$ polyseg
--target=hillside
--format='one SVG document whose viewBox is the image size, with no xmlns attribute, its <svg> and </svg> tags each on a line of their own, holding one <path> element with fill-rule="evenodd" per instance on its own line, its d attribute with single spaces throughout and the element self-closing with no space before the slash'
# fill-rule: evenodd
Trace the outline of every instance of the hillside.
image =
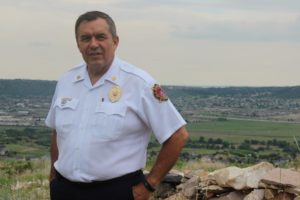
<svg viewBox="0 0 300 200">
<path fill-rule="evenodd" d="M 262 97 L 283 98 L 300 98 L 300 86 L 286 87 L 205 87 L 171 86 L 164 86 L 164 88 L 170 97 L 189 96 L 200 96 L 204 97 L 211 96 L 224 96 L 222 97 L 231 96 L 237 97 L 246 96 L 250 96 L 257 95 Z M 35 80 L 17 79 L 0 79 L 0 96 L 13 96 L 17 97 L 38 96 L 51 96 L 55 90 L 56 81 Z"/>
<path fill-rule="evenodd" d="M 25 98 L 35 96 L 49 96 L 53 95 L 55 89 L 56 81 L 52 81 L 34 80 L 28 80 L 20 79 L 10 80 L 0 79 L 0 96 L 16 97 Z"/>
</svg>

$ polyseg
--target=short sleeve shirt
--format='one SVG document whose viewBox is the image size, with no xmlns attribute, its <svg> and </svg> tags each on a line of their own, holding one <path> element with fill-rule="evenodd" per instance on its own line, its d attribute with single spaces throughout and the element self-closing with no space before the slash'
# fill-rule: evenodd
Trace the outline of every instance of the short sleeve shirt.
<svg viewBox="0 0 300 200">
<path fill-rule="evenodd" d="M 116 57 L 107 72 L 92 86 L 87 71 L 87 67 L 85 63 L 79 65 L 70 70 L 61 77 L 57 84 L 51 107 L 46 119 L 46 126 L 56 129 L 57 135 L 57 142 L 59 153 L 59 157 L 54 166 L 61 174 L 70 180 L 76 181 L 87 182 L 98 180 L 106 180 L 124 175 L 144 167 L 146 162 L 147 146 L 152 132 L 161 144 L 168 139 L 172 134 L 186 123 L 169 99 L 165 99 L 161 101 L 153 94 L 153 88 L 156 82 L 149 74 L 138 68 Z"/>
</svg>

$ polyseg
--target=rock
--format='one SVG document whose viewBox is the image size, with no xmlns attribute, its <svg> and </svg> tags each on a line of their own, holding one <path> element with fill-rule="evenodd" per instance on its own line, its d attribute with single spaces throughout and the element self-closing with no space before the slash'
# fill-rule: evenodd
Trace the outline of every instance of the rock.
<svg viewBox="0 0 300 200">
<path fill-rule="evenodd" d="M 300 196 L 296 197 L 295 196 L 294 200 L 300 200 Z"/>
<path fill-rule="evenodd" d="M 170 200 L 193 200 L 197 199 L 208 200 L 300 200 L 300 172 L 286 169 L 275 169 L 272 164 L 264 162 L 247 168 L 230 167 L 215 171 L 209 174 L 202 170 L 197 170 L 184 175 L 182 173 L 174 171 L 170 172 L 159 186 L 154 194 L 154 196 L 151 200 L 161 199 Z"/>
<path fill-rule="evenodd" d="M 184 175 L 183 173 L 176 171 L 173 170 L 173 171 L 167 174 L 164 178 L 162 182 L 165 183 L 171 183 L 176 185 L 180 184 L 182 179 Z"/>
<path fill-rule="evenodd" d="M 182 185 L 182 192 L 183 196 L 185 196 L 187 198 L 195 198 L 198 191 L 197 189 L 199 184 L 199 178 L 198 176 L 194 176 Z"/>
<path fill-rule="evenodd" d="M 201 188 L 201 193 L 204 198 L 205 196 L 205 199 L 208 199 L 213 196 L 218 195 L 229 191 L 227 190 L 229 189 L 221 187 L 217 185 L 211 185 Z"/>
<path fill-rule="evenodd" d="M 264 198 L 267 200 L 271 200 L 275 198 L 277 191 L 275 190 L 269 189 L 265 189 L 264 194 Z"/>
<path fill-rule="evenodd" d="M 295 194 L 296 195 L 300 195 L 300 187 L 295 187 L 297 188 L 291 187 L 290 188 L 286 188 L 285 191 L 289 193 Z"/>
<path fill-rule="evenodd" d="M 177 193 L 179 194 L 175 194 L 163 200 L 188 200 L 188 199 L 184 197 L 181 193 Z"/>
<path fill-rule="evenodd" d="M 276 200 L 293 200 L 294 198 L 292 197 L 294 196 L 288 193 L 284 192 L 285 193 L 280 193 L 273 199 Z"/>
<path fill-rule="evenodd" d="M 229 186 L 228 182 L 235 179 L 243 174 L 243 170 L 237 167 L 233 166 L 234 167 L 229 167 L 224 169 L 220 169 L 213 172 L 208 175 L 208 178 L 211 179 L 215 180 L 218 185 L 222 187 L 227 187 Z"/>
<path fill-rule="evenodd" d="M 258 187 L 258 188 L 263 189 L 267 189 L 280 190 L 281 188 L 279 186 L 271 185 L 264 183 L 260 181 Z"/>
<path fill-rule="evenodd" d="M 246 168 L 245 169 L 245 178 L 247 179 L 246 186 L 246 187 L 251 188 L 258 188 L 258 184 L 261 179 L 261 177 L 269 171 L 273 169 L 274 169 L 274 167 L 271 163 L 263 162 L 256 165 Z"/>
<path fill-rule="evenodd" d="M 247 195 L 243 200 L 262 200 L 264 199 L 264 195 L 265 191 L 262 189 L 255 189 Z"/>
<path fill-rule="evenodd" d="M 154 194 L 154 197 L 159 198 L 166 198 L 176 193 L 174 186 L 172 184 L 166 183 L 161 183 L 157 188 Z"/>
<path fill-rule="evenodd" d="M 176 191 L 181 192 L 183 189 L 183 183 L 176 186 Z"/>
<path fill-rule="evenodd" d="M 217 170 L 209 174 L 209 179 L 214 179 L 217 183 L 219 186 L 226 187 L 231 187 L 237 190 L 240 190 L 250 188 L 258 188 L 259 182 L 262 176 L 274 168 L 272 164 L 265 162 L 263 162 L 256 165 L 246 168 L 242 169 L 237 167 L 230 167 L 223 169 Z"/>
<path fill-rule="evenodd" d="M 226 195 L 219 197 L 212 198 L 209 200 L 243 200 L 245 196 L 242 192 L 238 191 L 233 191 L 235 192 L 232 192 Z"/>
<path fill-rule="evenodd" d="M 212 185 L 205 187 L 201 188 L 201 190 L 205 192 L 209 192 L 217 194 L 223 193 L 227 191 L 228 191 L 228 189 L 221 187 L 217 185 Z"/>
<path fill-rule="evenodd" d="M 284 186 L 295 187 L 300 186 L 300 172 L 287 169 L 286 169 L 277 168 L 270 171 L 263 176 L 261 181 L 264 183 L 275 185 Z"/>
</svg>

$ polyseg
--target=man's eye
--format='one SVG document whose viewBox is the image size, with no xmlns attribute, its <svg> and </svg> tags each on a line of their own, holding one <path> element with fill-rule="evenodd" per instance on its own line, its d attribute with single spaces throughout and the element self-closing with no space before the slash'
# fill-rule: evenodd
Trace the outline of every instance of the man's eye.
<svg viewBox="0 0 300 200">
<path fill-rule="evenodd" d="M 86 36 L 82 36 L 81 39 L 81 41 L 85 42 L 90 40 L 91 37 Z"/>
<path fill-rule="evenodd" d="M 103 34 L 98 34 L 100 35 L 96 35 L 96 39 L 102 41 L 100 40 L 105 40 L 106 38 L 107 37 Z"/>
</svg>

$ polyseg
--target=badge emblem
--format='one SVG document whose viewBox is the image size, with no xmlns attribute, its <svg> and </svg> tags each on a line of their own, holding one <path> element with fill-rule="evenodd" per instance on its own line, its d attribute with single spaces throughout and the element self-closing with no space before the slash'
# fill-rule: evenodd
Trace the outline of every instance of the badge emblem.
<svg viewBox="0 0 300 200">
<path fill-rule="evenodd" d="M 61 100 L 61 106 L 65 106 L 65 105 L 67 102 L 72 100 L 72 98 L 70 97 L 63 97 Z"/>
<path fill-rule="evenodd" d="M 160 101 L 158 102 L 167 101 L 168 99 L 168 98 L 164 91 L 163 90 L 160 85 L 156 84 L 154 84 L 153 89 L 152 87 L 154 97 Z"/>
<path fill-rule="evenodd" d="M 109 98 L 112 103 L 116 102 L 121 98 L 122 92 L 120 87 L 118 86 L 113 86 L 109 92 Z"/>
</svg>

